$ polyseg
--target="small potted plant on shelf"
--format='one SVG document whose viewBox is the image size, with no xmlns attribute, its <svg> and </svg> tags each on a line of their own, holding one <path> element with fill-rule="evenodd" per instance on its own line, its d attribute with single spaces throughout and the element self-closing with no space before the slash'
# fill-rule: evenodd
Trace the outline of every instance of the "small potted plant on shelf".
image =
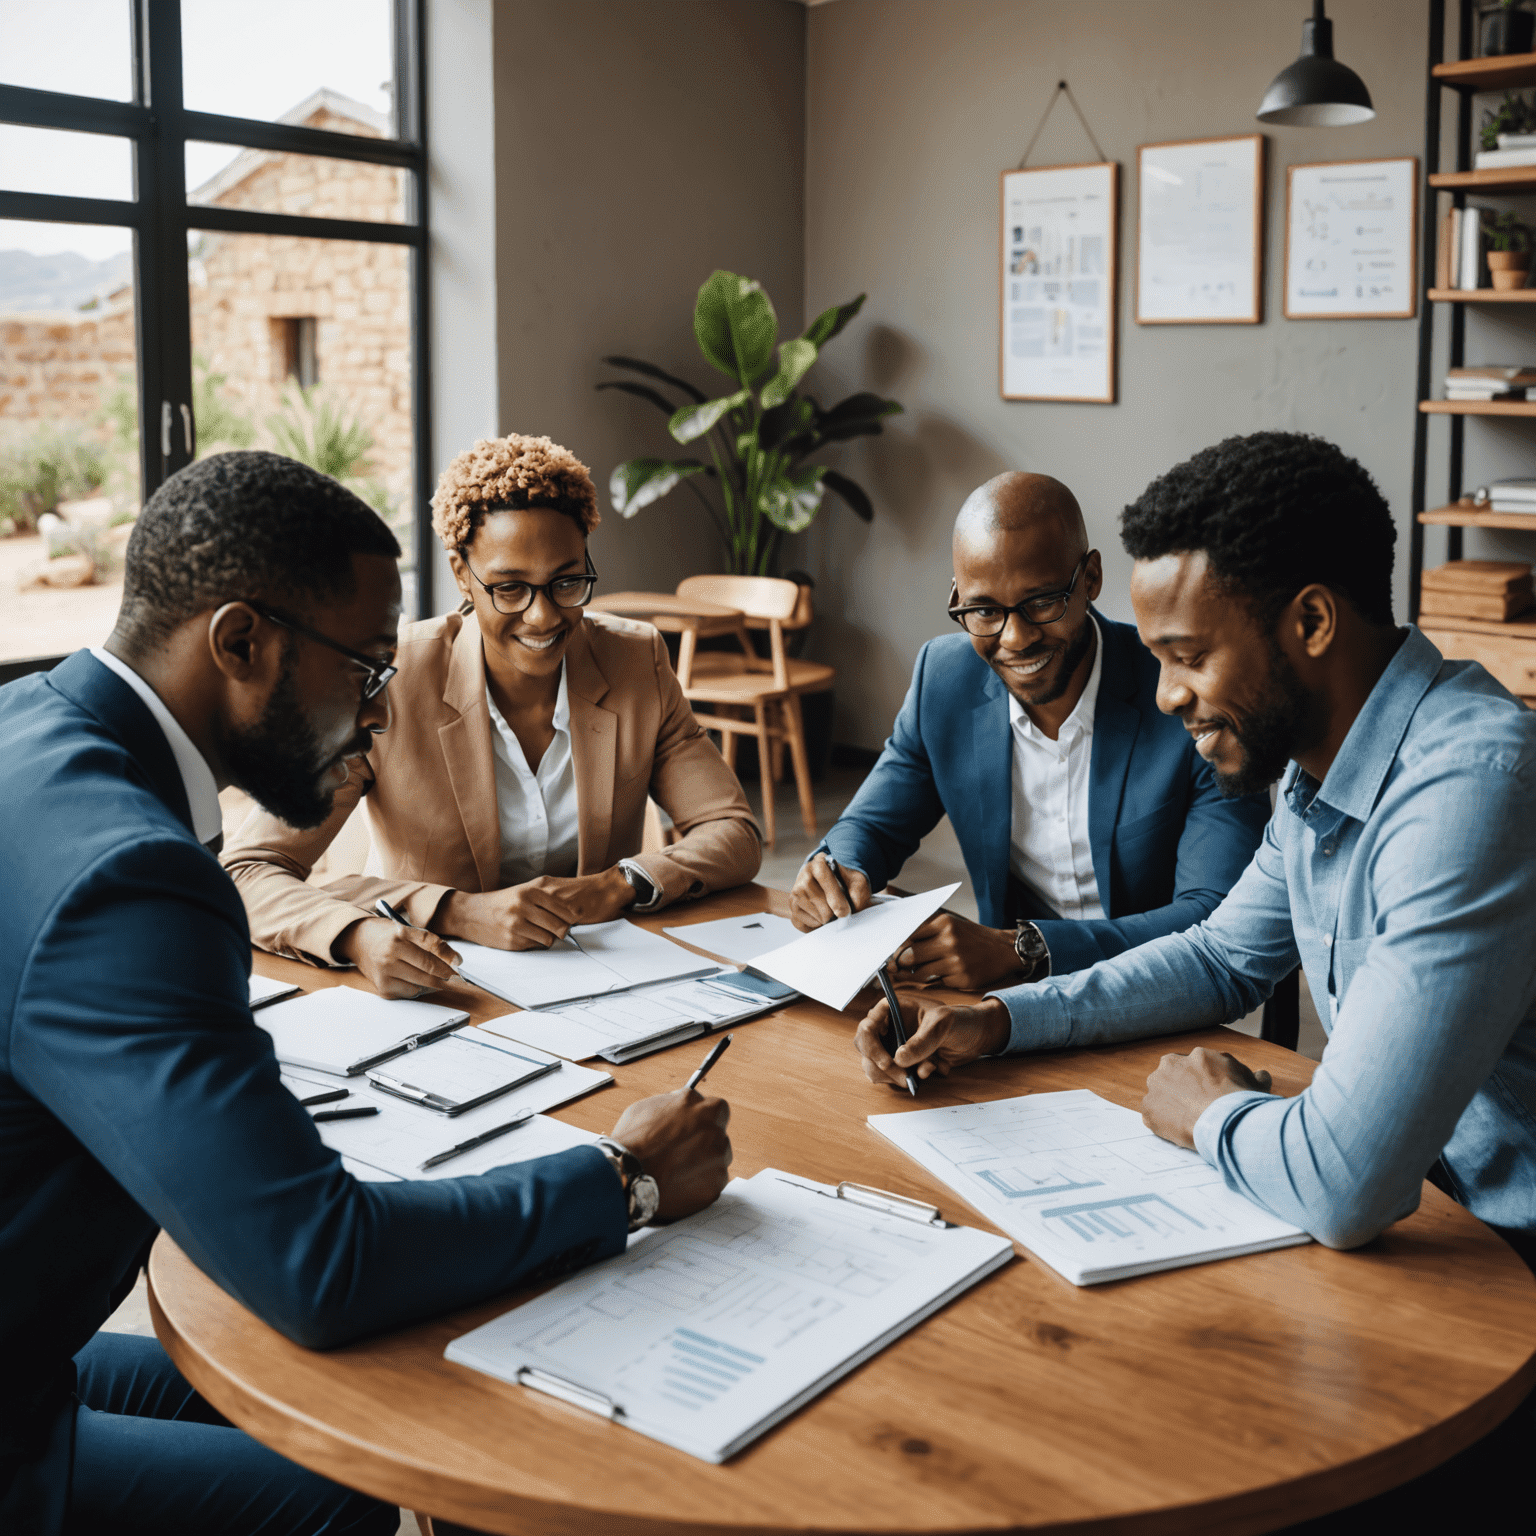
<svg viewBox="0 0 1536 1536">
<path fill-rule="evenodd" d="M 1536 14 L 1522 8 L 1519 0 L 1501 0 L 1498 4 L 1483 11 L 1480 31 L 1483 56 L 1500 56 L 1531 52 L 1536 34 Z"/>
<path fill-rule="evenodd" d="M 1493 287 L 1498 291 L 1525 288 L 1531 261 L 1531 230 L 1513 211 L 1504 211 L 1487 224 L 1490 242 L 1487 258 Z"/>
<path fill-rule="evenodd" d="M 1504 150 L 1530 147 L 1536 140 L 1536 103 L 1513 92 L 1507 92 L 1495 110 L 1484 110 L 1479 139 L 1480 148 L 1484 151 Z"/>
</svg>

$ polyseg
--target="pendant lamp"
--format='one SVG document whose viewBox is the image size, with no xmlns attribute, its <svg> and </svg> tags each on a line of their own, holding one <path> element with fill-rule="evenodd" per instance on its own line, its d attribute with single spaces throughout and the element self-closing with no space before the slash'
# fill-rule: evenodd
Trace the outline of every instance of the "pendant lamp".
<svg viewBox="0 0 1536 1536">
<path fill-rule="evenodd" d="M 1300 57 L 1276 77 L 1267 90 L 1256 116 L 1263 122 L 1300 126 L 1346 126 L 1369 121 L 1375 114 L 1369 92 L 1359 76 L 1333 58 L 1332 23 L 1325 15 L 1323 0 L 1314 0 L 1314 16 L 1304 21 Z"/>
</svg>

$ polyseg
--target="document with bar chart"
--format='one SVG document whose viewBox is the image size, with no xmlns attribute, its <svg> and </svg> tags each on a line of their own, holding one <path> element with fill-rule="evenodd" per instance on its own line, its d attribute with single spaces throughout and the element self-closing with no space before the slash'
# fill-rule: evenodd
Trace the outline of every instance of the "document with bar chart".
<svg viewBox="0 0 1536 1536">
<path fill-rule="evenodd" d="M 870 1116 L 868 1123 L 1072 1283 L 1086 1285 L 1311 1241 L 1308 1234 L 1226 1188 L 1220 1174 L 1195 1153 L 1161 1139 L 1145 1127 L 1139 1114 L 1082 1089 L 951 1107 Z"/>
<path fill-rule="evenodd" d="M 766 1168 L 749 1180 L 734 1180 L 715 1204 L 692 1217 L 634 1239 L 626 1251 L 449 1344 L 447 1359 L 561 1398 L 709 1462 L 722 1462 L 1014 1255 L 1012 1245 L 993 1233 L 893 1214 L 840 1198 L 833 1187 Z"/>
</svg>

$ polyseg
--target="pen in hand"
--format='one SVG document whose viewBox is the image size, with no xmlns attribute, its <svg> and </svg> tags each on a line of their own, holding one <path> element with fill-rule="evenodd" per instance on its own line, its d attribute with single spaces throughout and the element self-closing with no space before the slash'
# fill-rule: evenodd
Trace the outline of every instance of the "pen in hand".
<svg viewBox="0 0 1536 1536">
<path fill-rule="evenodd" d="M 838 862 L 831 853 L 827 851 L 824 855 L 827 866 L 847 904 L 849 916 L 853 915 L 854 907 L 848 887 L 842 876 Z M 835 914 L 832 921 L 839 920 Z"/>
<path fill-rule="evenodd" d="M 891 1020 L 896 1049 L 900 1049 L 907 1041 L 899 1000 L 886 967 L 882 965 L 877 972 L 887 1004 Z M 905 1069 L 906 1085 L 910 1096 L 917 1097 L 918 1078 L 915 1068 L 909 1067 Z"/>
<path fill-rule="evenodd" d="M 688 1079 L 683 1090 L 684 1094 L 695 1089 L 731 1044 L 733 1036 L 727 1033 L 718 1041 L 702 1063 Z"/>
</svg>

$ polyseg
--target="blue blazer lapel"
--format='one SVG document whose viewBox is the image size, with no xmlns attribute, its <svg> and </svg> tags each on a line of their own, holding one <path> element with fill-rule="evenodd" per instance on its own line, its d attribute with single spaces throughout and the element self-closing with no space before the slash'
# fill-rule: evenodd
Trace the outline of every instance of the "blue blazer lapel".
<svg viewBox="0 0 1536 1536">
<path fill-rule="evenodd" d="M 1005 927 L 1011 829 L 1012 767 L 1012 741 L 1006 688 L 996 674 L 986 669 L 981 698 L 972 708 L 971 791 L 951 813 L 962 848 L 976 850 L 976 860 L 970 870 L 982 924 L 994 927 Z"/>
<path fill-rule="evenodd" d="M 192 833 L 192 818 L 182 777 L 166 737 L 152 714 L 131 688 L 85 649 L 68 657 L 48 674 L 48 683 L 98 720 L 125 746 L 143 772 L 148 787 Z"/>
<path fill-rule="evenodd" d="M 1132 657 L 1127 655 L 1122 635 L 1100 620 L 1104 649 L 1091 750 L 1088 822 L 1090 846 L 1100 901 L 1108 918 L 1114 918 L 1111 847 L 1141 716 L 1130 700 L 1134 697 L 1136 678 Z"/>
</svg>

